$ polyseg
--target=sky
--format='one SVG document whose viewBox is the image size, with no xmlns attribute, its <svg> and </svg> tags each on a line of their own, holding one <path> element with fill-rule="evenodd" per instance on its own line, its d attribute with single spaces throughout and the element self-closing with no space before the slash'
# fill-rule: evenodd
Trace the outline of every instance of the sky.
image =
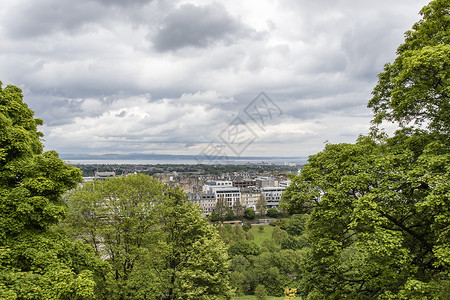
<svg viewBox="0 0 450 300">
<path fill-rule="evenodd" d="M 4 85 L 12 84 L 22 88 L 26 103 L 45 124 L 39 128 L 44 134 L 45 150 L 55 150 L 63 156 L 68 154 L 143 153 L 152 154 L 304 157 L 321 151 L 326 143 L 353 143 L 360 134 L 368 133 L 372 113 L 367 104 L 384 64 L 394 61 L 396 48 L 404 41 L 404 32 L 420 19 L 419 10 L 430 1 L 412 0 L 258 0 L 200 1 L 116 0 L 0 0 L 0 79 Z"/>
</svg>

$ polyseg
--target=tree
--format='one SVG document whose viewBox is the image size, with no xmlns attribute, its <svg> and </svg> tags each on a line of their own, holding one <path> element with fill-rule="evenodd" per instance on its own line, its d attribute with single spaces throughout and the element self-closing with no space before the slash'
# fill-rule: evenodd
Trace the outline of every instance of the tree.
<svg viewBox="0 0 450 300">
<path fill-rule="evenodd" d="M 245 255 L 243 256 L 254 255 L 258 255 L 259 251 L 259 247 L 253 241 L 241 240 L 230 245 L 228 251 L 230 255 L 230 256 Z"/>
<path fill-rule="evenodd" d="M 73 229 L 73 234 L 91 244 L 100 257 L 104 257 L 109 264 L 111 271 L 105 278 L 103 285 L 107 287 L 101 297 L 109 299 L 145 299 L 150 298 L 181 299 L 203 299 L 230 298 L 232 293 L 229 283 L 229 272 L 225 245 L 220 241 L 216 231 L 210 226 L 193 204 L 185 201 L 185 194 L 181 189 L 168 186 L 146 175 L 141 174 L 88 183 L 72 192 L 68 197 L 71 214 L 66 226 Z"/>
<path fill-rule="evenodd" d="M 214 212 L 218 217 L 220 220 L 224 220 L 227 215 L 229 212 L 229 206 L 227 201 L 223 195 L 220 195 L 217 200 L 214 208 Z"/>
<path fill-rule="evenodd" d="M 265 300 L 267 295 L 267 292 L 264 286 L 260 284 L 256 286 L 254 293 L 256 297 L 257 300 Z"/>
<path fill-rule="evenodd" d="M 279 213 L 277 209 L 275 208 L 271 208 L 267 210 L 267 216 L 274 218 L 277 218 Z"/>
<path fill-rule="evenodd" d="M 255 218 L 255 211 L 251 208 L 246 208 L 244 212 L 244 216 L 245 218 L 250 220 Z"/>
<path fill-rule="evenodd" d="M 375 113 L 374 122 L 378 124 L 385 120 L 398 122 L 400 126 L 406 126 L 412 122 L 418 125 L 425 124 L 433 132 L 448 133 L 450 129 L 448 121 L 450 117 L 449 87 L 450 81 L 450 35 L 449 0 L 433 0 L 419 12 L 424 18 L 413 26 L 413 30 L 406 32 L 405 43 L 399 46 L 397 51 L 398 55 L 393 64 L 386 64 L 383 73 L 379 74 L 379 81 L 373 92 L 374 96 L 368 105 Z"/>
<path fill-rule="evenodd" d="M 265 198 L 261 193 L 256 203 L 256 210 L 260 216 L 264 216 L 266 212 L 267 208 L 267 202 Z"/>
<path fill-rule="evenodd" d="M 225 217 L 225 219 L 229 221 L 234 219 L 235 217 L 235 215 L 232 209 L 228 208 L 227 213 Z"/>
<path fill-rule="evenodd" d="M 246 276 L 248 283 L 253 289 L 260 284 L 264 286 L 268 295 L 275 296 L 282 296 L 285 287 L 297 285 L 296 280 L 302 273 L 301 260 L 303 255 L 301 251 L 282 250 L 271 252 L 263 252 L 258 256 L 248 258 L 252 263 L 248 268 L 247 266 Z"/>
<path fill-rule="evenodd" d="M 311 288 L 319 287 L 322 292 L 327 291 L 330 296 L 338 290 L 341 298 L 345 295 L 365 295 L 376 298 L 381 293 L 397 293 L 413 279 L 422 281 L 424 285 L 431 285 L 436 281 L 440 281 L 448 271 L 448 262 L 439 254 L 448 252 L 448 241 L 437 228 L 445 232 L 449 226 L 448 193 L 443 190 L 448 188 L 449 176 L 448 167 L 449 159 L 448 146 L 435 140 L 433 136 L 412 131 L 400 131 L 392 138 L 377 142 L 368 137 L 363 137 L 355 144 L 327 145 L 324 151 L 311 157 L 292 187 L 297 192 L 308 196 L 313 201 L 304 201 L 291 206 L 297 209 L 303 205 L 313 206 L 309 222 L 310 239 L 313 245 L 313 254 L 308 269 L 315 274 L 308 283 Z"/>
<path fill-rule="evenodd" d="M 288 236 L 287 232 L 286 231 L 281 229 L 280 227 L 276 226 L 275 226 L 272 232 L 272 238 L 278 246 L 279 245 L 280 245 L 283 239 L 287 238 Z"/>
<path fill-rule="evenodd" d="M 234 202 L 233 207 L 233 211 L 236 217 L 242 217 L 244 213 L 244 208 L 241 203 L 240 199 L 239 198 Z"/>
<path fill-rule="evenodd" d="M 144 256 L 150 255 L 151 247 L 148 241 L 152 240 L 151 231 L 159 226 L 155 214 L 160 213 L 160 208 L 164 200 L 164 186 L 157 180 L 144 175 L 134 175 L 136 176 L 119 177 L 109 180 L 88 182 L 72 191 L 66 196 L 69 206 L 69 216 L 65 223 L 67 232 L 75 238 L 81 239 L 90 244 L 99 257 L 106 258 L 111 268 L 110 281 L 99 283 L 108 287 L 103 292 L 103 296 L 125 298 L 132 290 L 129 286 L 130 280 L 136 282 L 136 267 L 145 262 Z M 146 273 L 147 278 L 156 278 L 156 274 Z M 153 282 L 155 286 L 162 282 Z M 154 293 L 161 293 L 155 289 Z M 141 270 L 140 275 L 144 275 Z"/>
<path fill-rule="evenodd" d="M 65 204 L 61 196 L 65 191 L 76 186 L 81 179 L 81 171 L 63 162 L 54 151 L 43 152 L 42 135 L 37 129 L 37 125 L 42 125 L 42 120 L 33 118 L 34 113 L 23 101 L 23 97 L 20 89 L 10 85 L 3 89 L 0 81 L 0 283 L 0 298 L 17 299 L 31 298 L 48 299 L 89 299 L 93 297 L 94 283 L 91 272 L 87 268 L 90 253 L 80 245 L 67 240 L 65 236 L 52 230 L 52 226 L 58 224 L 65 216 Z"/>
<path fill-rule="evenodd" d="M 230 285 L 228 258 L 225 245 L 221 242 L 215 229 L 210 226 L 193 204 L 185 201 L 186 196 L 180 188 L 169 189 L 169 198 L 165 201 L 160 230 L 163 235 L 160 244 L 165 251 L 160 252 L 157 248 L 157 253 L 162 253 L 161 260 L 165 263 L 162 273 L 167 275 L 166 288 L 164 294 L 166 299 L 231 299 L 233 292 Z"/>
<path fill-rule="evenodd" d="M 374 97 L 369 103 L 375 114 L 373 123 L 378 124 L 385 120 L 396 122 L 400 128 L 391 138 L 374 127 L 368 136 L 361 136 L 355 144 L 327 145 L 323 151 L 312 156 L 284 195 L 282 205 L 291 212 L 310 213 L 307 229 L 311 249 L 305 261 L 302 282 L 302 293 L 309 298 L 315 297 L 334 298 L 388 298 L 392 299 L 445 298 L 449 291 L 450 258 L 450 143 L 448 135 L 450 126 L 449 107 L 449 80 L 450 2 L 446 0 L 435 0 L 421 10 L 424 19 L 415 24 L 412 31 L 407 32 L 405 43 L 398 48 L 398 56 L 393 64 L 387 64 L 373 92 Z"/>
</svg>

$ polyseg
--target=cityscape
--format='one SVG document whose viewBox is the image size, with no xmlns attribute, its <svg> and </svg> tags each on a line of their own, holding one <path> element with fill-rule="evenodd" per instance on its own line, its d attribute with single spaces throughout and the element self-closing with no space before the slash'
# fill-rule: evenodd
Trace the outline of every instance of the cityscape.
<svg viewBox="0 0 450 300">
<path fill-rule="evenodd" d="M 219 199 L 223 199 L 231 210 L 237 203 L 244 208 L 251 208 L 255 211 L 258 200 L 263 199 L 267 209 L 274 208 L 279 210 L 279 204 L 283 193 L 291 182 L 288 175 L 297 175 L 301 169 L 302 165 L 286 161 L 283 165 L 270 164 L 262 162 L 258 164 L 244 165 L 208 166 L 202 165 L 125 165 L 75 165 L 86 173 L 94 176 L 83 176 L 84 183 L 95 180 L 101 180 L 138 173 L 149 174 L 163 183 L 168 185 L 181 187 L 187 195 L 187 200 L 199 206 L 204 216 L 208 217 L 214 210 Z M 234 169 L 240 171 L 230 171 Z"/>
<path fill-rule="evenodd" d="M 308 1 L 120 0 L 0 0 L 0 243 L 0 300 L 344 300 L 450 300 L 450 0 Z"/>
</svg>

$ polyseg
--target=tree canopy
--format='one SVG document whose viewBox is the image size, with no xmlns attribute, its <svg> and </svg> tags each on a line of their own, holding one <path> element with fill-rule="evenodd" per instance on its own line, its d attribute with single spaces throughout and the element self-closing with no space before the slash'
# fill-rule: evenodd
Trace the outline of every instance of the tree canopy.
<svg viewBox="0 0 450 300">
<path fill-rule="evenodd" d="M 324 150 L 311 156 L 299 175 L 294 177 L 283 198 L 282 205 L 292 213 L 309 213 L 310 217 L 307 224 L 308 242 L 311 247 L 305 262 L 299 292 L 314 297 L 365 299 L 440 299 L 448 298 L 450 287 L 450 183 L 449 101 L 450 17 L 450 0 L 435 0 L 421 10 L 422 20 L 416 23 L 411 31 L 407 31 L 405 42 L 398 49 L 395 62 L 386 65 L 373 92 L 374 97 L 368 102 L 374 113 L 374 123 L 379 124 L 385 120 L 397 123 L 400 128 L 390 137 L 374 127 L 369 135 L 360 137 L 355 144 L 327 144 Z"/>
<path fill-rule="evenodd" d="M 53 151 L 44 152 L 41 140 L 42 134 L 37 130 L 37 126 L 42 124 L 42 120 L 33 118 L 34 113 L 23 101 L 23 97 L 20 89 L 10 85 L 3 89 L 0 82 L 0 298 L 17 299 L 51 299 L 92 298 L 94 283 L 91 272 L 87 266 L 90 252 L 79 243 L 70 241 L 63 235 L 50 228 L 65 217 L 66 207 L 61 194 L 74 186 L 81 180 L 81 172 L 60 160 L 57 153 Z"/>
<path fill-rule="evenodd" d="M 386 64 L 383 72 L 379 74 L 379 81 L 373 92 L 373 96 L 368 105 L 375 113 L 374 123 L 380 123 L 384 120 L 397 122 L 400 126 L 415 125 L 423 125 L 432 131 L 448 134 L 450 129 L 448 120 L 450 119 L 449 87 L 450 83 L 450 17 L 448 0 L 433 0 L 419 12 L 424 17 L 413 26 L 412 30 L 406 32 L 405 42 L 399 46 L 397 52 L 398 56 L 392 64 Z"/>
<path fill-rule="evenodd" d="M 70 213 L 66 223 L 68 232 L 90 244 L 97 254 L 107 262 L 109 271 L 104 277 L 98 280 L 98 285 L 106 288 L 97 294 L 97 298 L 112 299 L 205 299 L 229 299 L 233 293 L 229 283 L 228 257 L 224 243 L 220 241 L 217 232 L 209 225 L 196 206 L 185 201 L 185 194 L 180 188 L 173 188 L 145 175 L 139 174 L 102 181 L 89 182 L 70 193 L 67 198 L 69 203 Z"/>
</svg>

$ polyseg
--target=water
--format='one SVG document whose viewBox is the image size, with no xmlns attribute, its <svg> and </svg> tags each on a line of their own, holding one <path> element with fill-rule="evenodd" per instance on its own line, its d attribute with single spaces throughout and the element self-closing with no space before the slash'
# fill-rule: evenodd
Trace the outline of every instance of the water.
<svg viewBox="0 0 450 300">
<path fill-rule="evenodd" d="M 215 164 L 230 165 L 243 165 L 247 164 L 268 165 L 285 165 L 285 162 L 297 163 L 295 164 L 299 165 L 304 164 L 307 160 L 302 158 L 296 159 L 290 159 L 288 160 L 280 158 L 272 158 L 274 159 L 254 160 L 245 159 L 239 160 L 218 160 L 210 161 L 206 159 L 171 159 L 149 160 L 119 160 L 100 159 L 86 160 L 65 160 L 69 163 L 74 165 L 79 164 L 83 164 L 87 165 L 91 164 L 114 165 L 154 165 L 171 164 L 176 165 L 183 164 L 187 165 L 204 164 L 217 165 Z"/>
</svg>

